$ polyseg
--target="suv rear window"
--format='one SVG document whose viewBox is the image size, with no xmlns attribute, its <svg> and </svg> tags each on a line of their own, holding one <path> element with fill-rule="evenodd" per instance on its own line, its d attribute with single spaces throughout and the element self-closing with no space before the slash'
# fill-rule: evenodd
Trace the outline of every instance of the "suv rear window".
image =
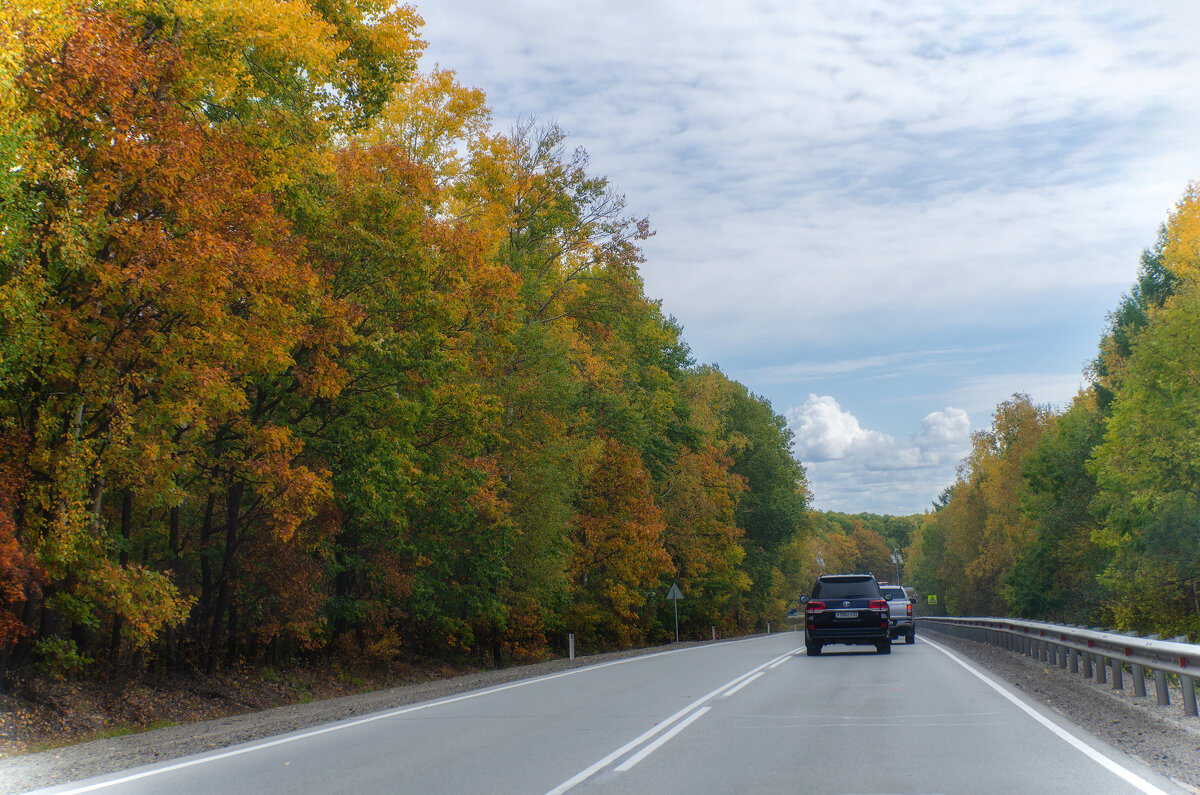
<svg viewBox="0 0 1200 795">
<path fill-rule="evenodd" d="M 812 597 L 829 599 L 866 598 L 879 596 L 879 589 L 874 578 L 864 577 L 862 578 L 826 579 L 817 580 Z"/>
</svg>

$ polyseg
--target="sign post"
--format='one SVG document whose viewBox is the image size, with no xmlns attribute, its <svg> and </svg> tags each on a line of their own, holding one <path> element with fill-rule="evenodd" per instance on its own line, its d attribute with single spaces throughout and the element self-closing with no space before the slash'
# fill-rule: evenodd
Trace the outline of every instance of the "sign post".
<svg viewBox="0 0 1200 795">
<path fill-rule="evenodd" d="M 674 600 L 675 634 L 675 641 L 679 643 L 678 616 L 678 600 L 683 598 L 683 595 L 676 583 L 673 583 L 666 598 Z"/>
</svg>

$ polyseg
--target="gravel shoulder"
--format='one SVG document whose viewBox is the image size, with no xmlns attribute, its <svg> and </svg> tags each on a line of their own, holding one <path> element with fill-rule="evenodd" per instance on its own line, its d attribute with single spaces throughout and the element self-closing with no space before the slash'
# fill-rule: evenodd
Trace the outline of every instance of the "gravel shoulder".
<svg viewBox="0 0 1200 795">
<path fill-rule="evenodd" d="M 0 760 L 0 793 L 18 793 L 221 748 L 406 705 L 453 696 L 464 692 L 664 650 L 660 647 L 554 661 L 464 675 L 322 701 L 292 705 L 92 742 Z M 1153 699 L 1133 698 L 1131 686 L 1120 692 L 1060 669 L 998 648 L 933 632 L 930 637 L 990 671 L 994 676 L 1022 690 L 1080 726 L 1200 795 L 1200 720 L 1184 717 L 1177 694 L 1169 707 L 1159 707 Z M 703 644 L 685 643 L 670 648 Z"/>
</svg>

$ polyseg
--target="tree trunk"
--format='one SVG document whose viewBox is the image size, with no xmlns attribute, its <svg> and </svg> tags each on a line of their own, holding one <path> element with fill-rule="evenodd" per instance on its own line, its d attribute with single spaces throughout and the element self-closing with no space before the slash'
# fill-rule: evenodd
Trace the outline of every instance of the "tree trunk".
<svg viewBox="0 0 1200 795">
<path fill-rule="evenodd" d="M 210 676 L 215 672 L 223 619 L 224 615 L 229 609 L 231 597 L 230 591 L 234 574 L 234 565 L 240 517 L 240 508 L 244 487 L 243 483 L 234 483 L 228 490 L 226 500 L 226 512 L 227 516 L 225 544 L 216 602 L 209 641 L 209 650 L 207 671 Z M 230 629 L 231 636 L 233 628 L 231 624 Z"/>
<path fill-rule="evenodd" d="M 121 532 L 123 542 L 118 561 L 123 569 L 129 564 L 129 544 L 131 536 L 131 529 L 133 496 L 131 488 L 125 488 L 122 493 Z M 112 632 L 109 647 L 109 655 L 110 663 L 115 665 L 119 660 L 121 641 L 121 633 L 123 622 L 123 616 L 119 613 L 114 613 Z"/>
<path fill-rule="evenodd" d="M 197 634 L 202 636 L 203 628 L 207 628 L 211 619 L 213 602 L 213 587 L 212 564 L 210 558 L 210 540 L 213 533 L 212 522 L 216 497 L 213 492 L 207 495 L 206 507 L 200 537 L 201 589 L 199 604 L 199 625 L 202 629 Z"/>
<path fill-rule="evenodd" d="M 179 543 L 180 515 L 180 506 L 175 506 L 170 509 L 169 516 L 169 542 L 172 578 L 177 585 L 179 581 L 179 570 L 181 566 Z M 175 670 L 178 666 L 178 626 L 172 625 L 167 628 L 166 635 L 166 654 L 168 669 Z"/>
</svg>

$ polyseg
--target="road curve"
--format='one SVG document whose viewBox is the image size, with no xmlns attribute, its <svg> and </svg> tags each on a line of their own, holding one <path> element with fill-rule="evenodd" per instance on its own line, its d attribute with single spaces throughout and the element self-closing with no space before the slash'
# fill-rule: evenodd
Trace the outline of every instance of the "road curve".
<svg viewBox="0 0 1200 795">
<path fill-rule="evenodd" d="M 997 792 L 1184 793 L 1177 785 L 994 680 L 938 644 L 921 637 L 915 645 L 896 644 L 889 656 L 865 647 L 830 647 L 818 658 L 807 658 L 799 634 L 782 634 L 672 650 L 521 681 L 309 729 L 266 740 L 49 789 L 42 792 L 159 793 L 363 792 L 450 793 L 779 793 Z"/>
</svg>

